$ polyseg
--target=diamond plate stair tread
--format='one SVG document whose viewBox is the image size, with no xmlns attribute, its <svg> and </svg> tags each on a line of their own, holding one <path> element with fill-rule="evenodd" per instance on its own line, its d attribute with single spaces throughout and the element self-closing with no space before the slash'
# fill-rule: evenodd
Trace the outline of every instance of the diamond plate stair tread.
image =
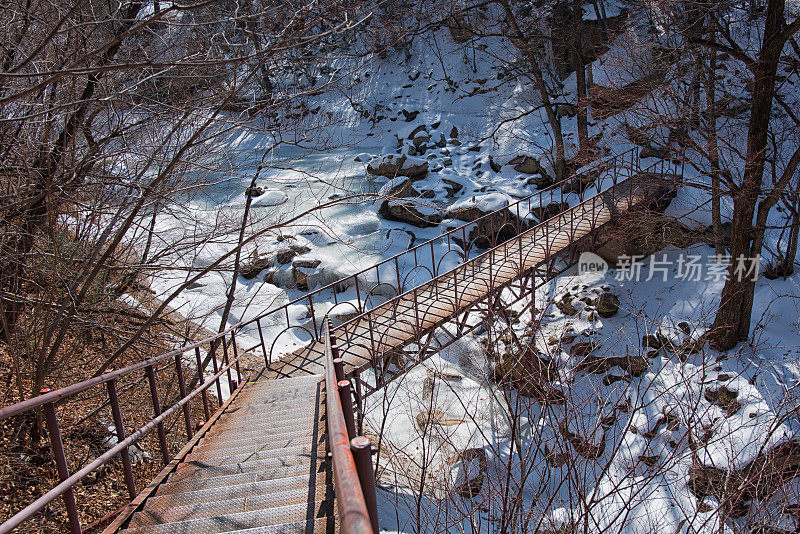
<svg viewBox="0 0 800 534">
<path fill-rule="evenodd" d="M 333 508 L 332 493 L 328 498 L 314 501 L 312 506 L 307 500 L 309 496 L 305 494 L 302 500 L 292 503 L 283 502 L 282 496 L 263 495 L 247 498 L 242 498 L 158 509 L 150 509 L 137 513 L 130 522 L 129 529 L 166 523 L 185 522 L 200 519 L 224 516 L 230 514 L 258 511 L 269 511 L 275 518 L 274 523 L 286 523 L 307 520 L 309 516 L 316 518 L 331 515 Z"/>
<path fill-rule="evenodd" d="M 208 518 L 141 527 L 122 531 L 128 534 L 187 534 L 235 532 L 250 534 L 287 534 L 302 533 L 306 534 L 327 532 L 333 520 L 328 517 L 315 518 L 310 520 L 274 522 L 270 513 L 266 511 L 260 511 L 244 512 L 227 516 Z"/>
<path fill-rule="evenodd" d="M 231 440 L 221 437 L 218 439 L 211 439 L 201 443 L 195 450 L 197 453 L 204 453 L 207 451 L 211 451 L 219 457 L 221 451 L 229 451 L 224 454 L 231 454 L 262 451 L 272 448 L 284 448 L 318 444 L 324 437 L 317 432 L 315 436 L 310 432 L 278 434 L 272 434 L 263 439 L 252 438 L 240 440 Z"/>
<path fill-rule="evenodd" d="M 274 458 L 280 458 L 286 456 L 305 456 L 309 457 L 320 454 L 324 451 L 318 450 L 318 446 L 310 444 L 300 445 L 278 449 L 269 449 L 261 451 L 252 451 L 248 452 L 234 449 L 233 453 L 224 449 L 203 451 L 203 453 L 193 452 L 186 457 L 185 463 L 196 463 L 201 462 L 208 466 L 221 465 Z M 184 464 L 178 466 L 179 471 L 184 465 Z"/>
<path fill-rule="evenodd" d="M 189 492 L 163 495 L 158 494 L 149 498 L 145 509 L 162 509 L 174 506 L 184 506 L 228 500 L 250 498 L 260 495 L 266 495 L 274 487 L 267 481 L 239 485 L 222 488 L 214 488 Z M 310 497 L 316 500 L 321 500 L 332 491 L 329 487 L 321 483 L 315 486 L 312 495 L 308 483 L 304 486 L 281 491 L 278 496 L 272 495 L 275 500 L 288 505 L 307 501 Z"/>
<path fill-rule="evenodd" d="M 202 450 L 203 455 L 209 458 L 227 456 L 231 456 L 237 454 L 249 454 L 260 453 L 271 450 L 276 450 L 301 447 L 320 447 L 325 436 L 311 437 L 313 436 L 302 436 L 272 443 L 262 443 L 252 442 L 251 444 L 241 443 L 229 446 L 222 442 L 215 447 L 210 446 Z"/>
<path fill-rule="evenodd" d="M 312 425 L 316 417 L 307 415 L 298 416 L 290 415 L 285 420 L 282 413 L 273 415 L 275 419 L 265 420 L 265 418 L 252 418 L 248 421 L 231 421 L 229 425 L 217 427 L 215 424 L 206 435 L 215 435 L 223 433 L 227 433 L 232 436 L 245 434 L 249 434 L 260 431 L 274 432 L 274 431 L 300 425 Z"/>
<path fill-rule="evenodd" d="M 236 485 L 257 482 L 271 482 L 276 491 L 300 487 L 309 484 L 309 475 L 308 471 L 294 476 L 272 478 L 273 473 L 247 473 L 221 476 L 206 479 L 190 480 L 173 483 L 168 481 L 160 486 L 157 494 L 183 493 L 205 489 L 230 487 Z"/>
<path fill-rule="evenodd" d="M 274 436 L 280 439 L 280 437 L 305 435 L 309 433 L 315 422 L 314 418 L 308 418 L 305 420 L 299 419 L 290 419 L 284 422 L 280 425 L 263 425 L 258 421 L 254 421 L 250 426 L 244 427 L 223 428 L 219 429 L 213 428 L 203 437 L 203 441 L 207 440 L 234 442 L 248 441 L 253 439 L 257 439 L 261 441 L 268 441 Z M 202 448 L 203 442 L 198 445 Z"/>
<path fill-rule="evenodd" d="M 188 482 L 199 478 L 210 479 L 235 475 L 254 474 L 256 473 L 263 476 L 260 480 L 291 477 L 303 474 L 308 472 L 310 468 L 308 461 L 304 463 L 295 463 L 291 465 L 277 466 L 252 465 L 238 464 L 231 466 L 225 466 L 191 469 L 173 473 L 168 479 L 166 483 Z"/>
<path fill-rule="evenodd" d="M 214 476 L 218 473 L 227 474 L 232 474 L 238 472 L 247 472 L 255 470 L 285 467 L 301 464 L 302 465 L 309 465 L 310 461 L 310 454 L 289 454 L 271 458 L 241 461 L 227 461 L 212 465 L 203 460 L 188 460 L 180 464 L 174 473 L 170 476 L 170 480 L 179 480 L 179 476 L 197 471 L 206 473 L 202 476 Z"/>
</svg>

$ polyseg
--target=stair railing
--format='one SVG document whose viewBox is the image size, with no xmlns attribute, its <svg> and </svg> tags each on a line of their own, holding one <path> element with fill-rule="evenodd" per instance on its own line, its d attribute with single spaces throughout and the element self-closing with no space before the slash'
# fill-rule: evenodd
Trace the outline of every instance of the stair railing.
<svg viewBox="0 0 800 534">
<path fill-rule="evenodd" d="M 326 316 L 324 328 L 325 350 L 325 377 L 327 434 L 332 460 L 335 494 L 338 506 L 339 526 L 342 534 L 377 534 L 378 530 L 375 478 L 372 461 L 372 447 L 369 439 L 363 436 L 356 436 L 356 430 L 351 393 L 350 382 L 344 379 L 342 361 L 336 357 L 338 351 L 331 333 L 332 327 Z"/>
<path fill-rule="evenodd" d="M 0 409 L 0 422 L 18 416 L 37 418 L 38 414 L 43 414 L 60 483 L 0 524 L 0 534 L 9 533 L 32 517 L 58 498 L 62 497 L 67 513 L 70 533 L 80 534 L 82 530 L 73 488 L 78 483 L 117 456 L 121 457 L 125 486 L 132 501 L 137 495 L 129 449 L 151 432 L 157 431 L 161 460 L 165 467 L 173 459 L 166 440 L 165 420 L 182 412 L 188 442 L 192 442 L 197 430 L 209 421 L 226 406 L 244 384 L 243 376 L 239 372 L 239 360 L 249 352 L 233 350 L 230 360 L 228 345 L 236 345 L 233 332 L 223 332 L 207 339 L 167 353 L 54 391 L 46 389 L 37 396 Z M 102 391 L 94 392 L 104 386 L 106 402 L 101 403 L 99 409 L 109 408 L 114 427 L 117 444 L 71 474 L 63 442 L 57 412 L 58 405 L 74 400 L 79 394 L 91 391 L 93 395 L 104 395 Z M 145 424 L 128 435 L 119 399 L 121 391 L 117 387 L 121 380 L 135 380 L 139 372 L 143 372 L 143 380 L 134 381 L 133 385 L 124 389 L 131 395 L 148 396 L 145 392 L 137 391 L 136 385 L 147 383 L 154 416 Z M 178 382 L 178 399 L 164 410 L 156 379 L 158 372 L 168 371 Z M 196 357 L 197 387 L 189 393 L 183 369 L 185 354 L 192 351 Z M 192 422 L 189 402 L 199 396 L 202 404 L 204 419 Z M 208 357 L 213 363 L 213 375 L 207 376 L 199 347 L 209 344 Z M 207 391 L 216 385 L 218 405 L 213 415 Z M 222 386 L 226 381 L 231 395 L 223 403 Z M 220 344 L 224 355 L 217 360 Z M 94 524 L 95 529 L 104 525 Z M 108 515 L 109 523 L 114 516 Z"/>
</svg>

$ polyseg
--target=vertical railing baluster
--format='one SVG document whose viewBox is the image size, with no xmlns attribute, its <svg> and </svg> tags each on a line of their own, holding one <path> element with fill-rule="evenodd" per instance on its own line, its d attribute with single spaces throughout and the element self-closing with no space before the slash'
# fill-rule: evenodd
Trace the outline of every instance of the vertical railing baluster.
<svg viewBox="0 0 800 534">
<path fill-rule="evenodd" d="M 123 420 L 120 409 L 115 379 L 110 379 L 106 384 L 110 402 L 112 415 L 117 436 L 118 443 L 124 441 L 126 437 Z M 124 479 L 130 498 L 134 499 L 137 494 L 128 447 L 125 447 L 120 453 L 120 457 L 122 462 Z"/>
<path fill-rule="evenodd" d="M 433 241 L 431 241 L 430 246 L 431 255 L 432 267 L 431 271 L 434 278 L 437 276 L 437 269 L 435 257 L 434 245 Z"/>
<path fill-rule="evenodd" d="M 311 314 L 313 330 L 317 341 L 321 341 L 324 337 L 324 333 L 320 330 L 318 330 L 316 315 L 313 304 L 312 294 L 310 292 L 307 297 L 309 304 L 309 309 Z M 319 331 L 319 334 L 316 333 Z"/>
<path fill-rule="evenodd" d="M 238 356 L 238 351 L 237 344 L 235 338 L 235 332 L 231 331 L 231 343 L 233 351 L 233 358 L 235 363 L 235 367 L 237 375 L 237 384 L 240 384 L 242 381 L 242 375 L 240 369 L 240 364 Z"/>
<path fill-rule="evenodd" d="M 265 363 L 265 367 L 269 367 L 271 364 L 271 359 L 266 349 L 262 328 L 260 322 L 260 317 L 256 322 L 263 354 L 264 359 Z"/>
<path fill-rule="evenodd" d="M 363 313 L 364 309 L 362 304 L 360 292 L 360 289 L 357 276 L 354 277 L 355 281 L 355 287 L 357 298 L 358 306 L 358 310 L 359 314 Z"/>
<path fill-rule="evenodd" d="M 65 456 L 59 427 L 56 415 L 54 402 L 49 402 L 43 406 L 47 428 L 51 443 L 52 450 L 60 481 L 66 480 L 70 475 Z M 70 531 L 74 534 L 80 534 L 82 530 L 78 514 L 73 490 L 70 488 L 62 494 L 67 512 L 70 527 Z M 41 392 L 42 394 L 51 391 L 47 389 Z"/>
<path fill-rule="evenodd" d="M 180 397 L 181 399 L 185 398 L 187 394 L 185 381 L 181 362 L 182 358 L 182 353 L 175 355 L 176 373 L 179 387 Z M 191 423 L 191 418 L 189 408 L 189 403 L 187 402 L 182 407 L 183 411 L 187 436 L 189 440 L 193 437 L 193 431 Z"/>
<path fill-rule="evenodd" d="M 202 385 L 205 382 L 204 369 L 200 352 L 199 346 L 195 348 L 195 352 L 197 364 L 198 379 L 198 383 Z M 207 388 L 204 388 L 201 393 L 202 398 L 205 421 L 208 421 L 210 418 L 210 412 L 207 392 Z"/>
<path fill-rule="evenodd" d="M 146 374 L 149 383 L 154 414 L 154 418 L 161 416 L 161 410 L 155 377 L 155 372 L 152 364 L 146 367 Z M 159 446 L 161 451 L 163 464 L 166 465 L 169 463 L 169 454 L 166 441 L 164 426 L 163 427 L 163 421 L 157 424 L 157 430 Z"/>
<path fill-rule="evenodd" d="M 364 419 L 363 407 L 362 386 L 360 376 L 360 371 L 357 367 L 353 373 L 353 379 L 355 383 L 355 394 L 357 414 L 357 432 L 359 435 L 363 434 L 363 417 Z"/>
<path fill-rule="evenodd" d="M 218 346 L 218 338 L 210 343 L 210 348 L 212 364 L 212 368 L 215 376 L 215 380 L 218 397 L 218 404 L 220 407 L 223 403 L 222 393 L 220 379 L 221 377 L 217 375 L 219 371 L 219 367 L 216 355 L 216 351 Z"/>
<path fill-rule="evenodd" d="M 228 355 L 228 344 L 225 336 L 223 335 L 221 339 L 222 340 L 223 358 L 222 362 L 223 366 L 227 368 L 226 372 L 228 381 L 229 389 L 229 395 L 232 394 L 235 388 L 233 384 L 232 374 L 231 369 L 229 365 L 230 361 Z"/>
</svg>

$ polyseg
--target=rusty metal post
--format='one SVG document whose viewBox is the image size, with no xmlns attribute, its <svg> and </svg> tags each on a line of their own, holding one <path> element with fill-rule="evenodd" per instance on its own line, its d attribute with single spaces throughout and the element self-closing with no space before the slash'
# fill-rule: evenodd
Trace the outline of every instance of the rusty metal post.
<svg viewBox="0 0 800 534">
<path fill-rule="evenodd" d="M 175 355 L 176 373 L 178 380 L 179 390 L 181 399 L 185 398 L 187 394 L 185 381 L 181 361 L 183 355 L 179 353 Z M 187 402 L 182 407 L 184 415 L 185 425 L 187 436 L 189 440 L 193 437 L 193 433 L 189 408 L 189 403 Z"/>
<path fill-rule="evenodd" d="M 198 380 L 198 384 L 202 385 L 205 381 L 204 378 L 204 369 L 202 365 L 202 360 L 199 347 L 195 347 L 195 351 L 197 364 Z M 208 399 L 207 392 L 207 388 L 202 390 L 201 394 L 202 398 L 205 420 L 207 422 L 210 418 L 210 412 Z"/>
<path fill-rule="evenodd" d="M 146 373 L 150 387 L 151 395 L 155 419 L 161 415 L 161 409 L 155 379 L 155 373 L 152 365 L 148 365 L 146 368 Z M 166 466 L 169 462 L 169 457 L 163 422 L 159 422 L 157 425 L 157 430 L 159 445 L 161 451 L 163 464 Z"/>
<path fill-rule="evenodd" d="M 260 317 L 256 322 L 259 334 L 260 342 L 262 349 L 263 354 L 265 363 L 265 367 L 268 367 L 271 363 L 269 356 L 266 349 L 265 344 L 262 328 L 260 322 Z"/>
<path fill-rule="evenodd" d="M 231 344 L 233 351 L 233 358 L 235 363 L 235 367 L 237 375 L 236 384 L 241 383 L 242 379 L 242 375 L 241 375 L 239 359 L 237 346 L 235 338 L 235 332 L 231 331 Z"/>
<path fill-rule="evenodd" d="M 43 405 L 48 432 L 55 461 L 60 480 L 64 481 L 70 476 L 64 452 L 55 410 L 55 406 L 53 402 Z M 82 531 L 75 501 L 73 490 L 71 488 L 63 493 L 63 498 L 67 511 L 70 527 L 70 531 L 74 534 L 80 534 Z M 47 389 L 40 393 L 46 393 L 51 390 Z"/>
<path fill-rule="evenodd" d="M 337 383 L 339 393 L 341 401 L 342 409 L 347 429 L 348 437 L 351 439 L 356 436 L 355 427 L 355 422 L 350 384 L 349 380 L 343 380 Z"/>
<path fill-rule="evenodd" d="M 234 390 L 233 381 L 232 376 L 231 369 L 229 365 L 230 362 L 228 354 L 228 345 L 224 334 L 222 338 L 223 358 L 223 366 L 227 367 L 226 372 L 228 381 L 229 389 L 229 396 Z"/>
<path fill-rule="evenodd" d="M 353 379 L 355 383 L 355 398 L 356 402 L 357 424 L 357 431 L 360 436 L 363 432 L 363 420 L 364 416 L 363 409 L 363 405 L 362 388 L 359 369 L 355 369 L 353 375 Z"/>
<path fill-rule="evenodd" d="M 118 396 L 116 388 L 116 380 L 112 379 L 106 383 L 111 406 L 112 416 L 115 426 L 118 442 L 124 441 L 126 437 L 123 420 L 119 406 Z M 125 483 L 131 499 L 136 497 L 136 489 L 132 471 L 132 467 L 127 446 L 120 453 L 123 466 L 123 471 Z"/>
<path fill-rule="evenodd" d="M 341 381 L 345 380 L 344 371 L 344 361 L 341 357 L 337 357 L 333 359 L 335 375 L 337 382 L 341 382 Z"/>
<path fill-rule="evenodd" d="M 369 516 L 372 524 L 373 532 L 378 533 L 379 529 L 377 511 L 377 503 L 375 481 L 374 469 L 372 461 L 372 448 L 370 440 L 362 435 L 351 439 L 350 444 L 359 480 Z"/>
<path fill-rule="evenodd" d="M 210 342 L 210 351 L 212 362 L 212 368 L 215 376 L 216 388 L 218 396 L 218 405 L 222 406 L 223 402 L 222 397 L 220 379 L 222 377 L 216 376 L 218 373 L 218 364 L 216 356 L 217 340 L 215 340 Z"/>
</svg>

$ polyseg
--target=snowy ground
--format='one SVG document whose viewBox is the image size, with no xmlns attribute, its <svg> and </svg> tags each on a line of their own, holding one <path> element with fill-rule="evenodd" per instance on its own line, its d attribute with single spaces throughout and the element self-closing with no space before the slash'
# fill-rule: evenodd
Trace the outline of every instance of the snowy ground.
<svg viewBox="0 0 800 534">
<path fill-rule="evenodd" d="M 667 250 L 642 264 L 642 281 L 623 280 L 620 272 L 564 276 L 540 289 L 535 301 L 549 304 L 534 342 L 539 352 L 558 362 L 559 377 L 552 386 L 566 393 L 566 405 L 546 405 L 501 389 L 490 379 L 489 363 L 478 339 L 468 337 L 411 371 L 370 402 L 367 423 L 377 431 L 385 424 L 382 457 L 381 527 L 389 531 L 442 531 L 436 525 L 447 518 L 456 530 L 495 531 L 502 519 L 531 517 L 530 530 L 556 528 L 577 520 L 581 526 L 587 509 L 591 510 L 589 532 L 719 532 L 719 500 L 711 495 L 699 500 L 689 487 L 689 472 L 693 465 L 740 469 L 765 450 L 792 439 L 800 428 L 797 407 L 800 302 L 797 281 L 759 282 L 755 301 L 755 341 L 727 354 L 713 351 L 705 343 L 696 355 L 676 349 L 699 337 L 712 320 L 721 286 L 710 266 L 698 280 L 683 280 L 673 268 L 664 276 L 658 269 L 667 261 L 676 266 L 680 257 L 712 254 L 708 246 Z M 647 361 L 647 369 L 637 377 L 617 365 L 596 373 L 576 369 L 582 358 L 570 354 L 570 347 L 587 340 L 596 345 L 593 355 L 600 357 L 637 356 Z M 610 318 L 591 317 L 578 300 L 578 314 L 565 316 L 553 303 L 569 291 L 578 298 L 609 290 L 620 297 L 620 312 Z M 465 466 L 452 460 L 459 452 L 475 447 L 484 449 L 489 459 L 480 495 L 468 499 L 456 492 Z M 758 513 L 791 532 L 797 525 L 791 513 L 776 513 L 763 503 L 754 502 L 748 515 L 731 520 L 740 528 L 752 528 Z M 660 333 L 675 345 L 655 351 L 642 345 L 643 335 Z M 507 486 L 521 497 L 504 517 L 503 496 Z M 421 428 L 417 416 L 437 410 L 440 424 Z M 512 329 L 521 336 L 530 318 L 525 313 Z M 797 502 L 796 488 L 790 485 L 784 504 Z M 512 435 L 509 413 L 514 413 L 521 424 Z M 422 466 L 425 470 L 425 492 L 419 496 Z M 584 440 L 583 456 L 579 441 L 566 439 L 569 434 Z M 715 396 L 721 389 L 730 392 L 730 397 Z M 416 510 L 421 498 L 423 514 Z M 656 274 L 647 282 L 651 267 Z"/>
</svg>

